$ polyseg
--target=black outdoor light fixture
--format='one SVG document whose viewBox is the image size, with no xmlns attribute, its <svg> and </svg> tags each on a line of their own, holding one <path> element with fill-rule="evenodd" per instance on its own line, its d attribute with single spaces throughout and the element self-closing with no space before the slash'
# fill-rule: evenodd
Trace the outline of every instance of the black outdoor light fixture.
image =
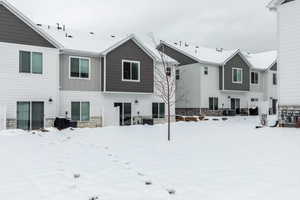
<svg viewBox="0 0 300 200">
<path fill-rule="evenodd" d="M 140 102 L 137 100 L 135 100 L 135 104 L 138 104 Z"/>
<path fill-rule="evenodd" d="M 54 100 L 50 97 L 48 101 L 50 102 L 48 103 L 52 103 L 53 101 Z"/>
</svg>

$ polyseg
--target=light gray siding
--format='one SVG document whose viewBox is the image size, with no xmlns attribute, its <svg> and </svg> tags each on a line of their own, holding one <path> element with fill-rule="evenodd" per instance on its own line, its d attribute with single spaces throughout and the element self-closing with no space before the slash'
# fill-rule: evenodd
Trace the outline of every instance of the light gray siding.
<svg viewBox="0 0 300 200">
<path fill-rule="evenodd" d="M 106 92 L 127 92 L 148 93 L 153 93 L 154 89 L 154 62 L 152 58 L 136 44 L 133 40 L 129 40 L 106 55 Z M 129 60 L 140 61 L 140 82 L 132 82 L 122 81 L 122 60 Z"/>
<path fill-rule="evenodd" d="M 21 20 L 6 8 L 2 5 L 0 5 L 0 42 L 14 43 L 19 44 L 38 46 L 55 48 L 54 46 L 39 34 Z"/>
<path fill-rule="evenodd" d="M 70 79 L 70 68 L 69 64 L 70 60 L 70 56 L 81 56 L 79 55 L 71 55 L 64 54 L 60 55 L 60 89 L 62 90 L 75 91 L 100 91 L 101 89 L 100 82 L 101 84 L 100 77 L 101 79 L 100 72 L 100 58 L 94 57 L 89 57 L 91 62 L 90 71 L 90 78 L 89 80 L 79 79 Z"/>
<path fill-rule="evenodd" d="M 179 66 L 193 64 L 198 62 L 193 59 L 183 54 L 178 51 L 163 44 L 161 44 L 158 49 L 160 51 L 164 53 L 170 57 L 176 60 L 179 64 Z"/>
<path fill-rule="evenodd" d="M 250 68 L 246 62 L 244 61 L 240 55 L 241 54 L 237 54 L 230 60 L 225 64 L 224 69 L 224 90 L 244 91 L 249 91 L 250 89 Z M 235 68 L 239 68 L 243 69 L 243 71 L 242 80 L 243 80 L 242 84 L 237 83 L 233 83 L 232 78 L 232 69 Z M 220 68 L 220 72 L 219 75 L 222 76 L 223 76 L 223 72 Z M 219 80 L 223 82 L 223 77 L 220 77 Z"/>
</svg>

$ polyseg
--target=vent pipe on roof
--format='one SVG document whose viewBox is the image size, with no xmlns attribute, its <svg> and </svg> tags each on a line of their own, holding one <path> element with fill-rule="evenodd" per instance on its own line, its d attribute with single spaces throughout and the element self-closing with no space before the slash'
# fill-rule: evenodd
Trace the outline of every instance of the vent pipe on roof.
<svg viewBox="0 0 300 200">
<path fill-rule="evenodd" d="M 41 27 L 42 25 L 43 24 L 38 24 L 36 25 Z"/>
<path fill-rule="evenodd" d="M 59 30 L 63 29 L 62 28 L 59 23 L 55 24 L 57 25 L 57 29 Z"/>
<path fill-rule="evenodd" d="M 63 25 L 63 31 L 67 30 L 66 29 L 66 25 Z"/>
<path fill-rule="evenodd" d="M 223 52 L 223 48 L 216 48 L 216 51 L 219 52 Z"/>
<path fill-rule="evenodd" d="M 189 47 L 189 45 L 186 41 L 185 43 L 185 47 Z"/>
<path fill-rule="evenodd" d="M 94 32 L 90 32 L 90 35 L 94 35 Z"/>
<path fill-rule="evenodd" d="M 115 35 L 111 35 L 111 38 L 115 38 L 116 36 Z"/>
</svg>

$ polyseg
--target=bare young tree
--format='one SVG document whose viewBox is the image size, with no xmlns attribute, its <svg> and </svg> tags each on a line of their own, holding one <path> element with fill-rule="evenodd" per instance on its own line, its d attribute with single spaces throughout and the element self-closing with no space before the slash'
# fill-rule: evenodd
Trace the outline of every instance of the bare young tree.
<svg viewBox="0 0 300 200">
<path fill-rule="evenodd" d="M 176 68 L 175 70 L 176 65 L 174 61 L 164 53 L 164 46 L 161 46 L 159 49 L 157 44 L 153 35 L 151 35 L 151 38 L 155 46 L 160 58 L 159 62 L 160 63 L 155 65 L 154 78 L 155 95 L 161 99 L 167 106 L 168 114 L 167 113 L 168 127 L 168 141 L 171 141 L 171 109 L 174 105 L 175 107 L 176 99 Z"/>
</svg>

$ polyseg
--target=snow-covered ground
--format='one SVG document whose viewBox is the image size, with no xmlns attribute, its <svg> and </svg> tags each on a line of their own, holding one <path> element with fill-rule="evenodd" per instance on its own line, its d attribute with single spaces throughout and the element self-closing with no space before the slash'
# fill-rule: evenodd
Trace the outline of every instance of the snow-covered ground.
<svg viewBox="0 0 300 200">
<path fill-rule="evenodd" d="M 193 122 L 187 123 L 182 122 L 172 126 L 173 132 L 173 143 L 167 143 L 166 125 L 151 126 L 113 127 L 94 129 L 67 130 L 60 132 L 53 129 L 48 133 L 41 133 L 31 134 L 19 131 L 0 131 L 0 199 L 17 200 L 23 199 L 38 200 L 88 200 L 95 196 L 100 200 L 165 200 L 169 199 L 180 200 L 265 200 L 300 199 L 300 130 L 296 129 L 265 128 L 261 129 L 254 129 L 258 119 L 254 117 L 236 117 L 224 122 L 220 121 Z M 169 195 L 168 190 L 176 191 L 174 195 Z M 152 183 L 146 186 L 147 181 Z"/>
</svg>

